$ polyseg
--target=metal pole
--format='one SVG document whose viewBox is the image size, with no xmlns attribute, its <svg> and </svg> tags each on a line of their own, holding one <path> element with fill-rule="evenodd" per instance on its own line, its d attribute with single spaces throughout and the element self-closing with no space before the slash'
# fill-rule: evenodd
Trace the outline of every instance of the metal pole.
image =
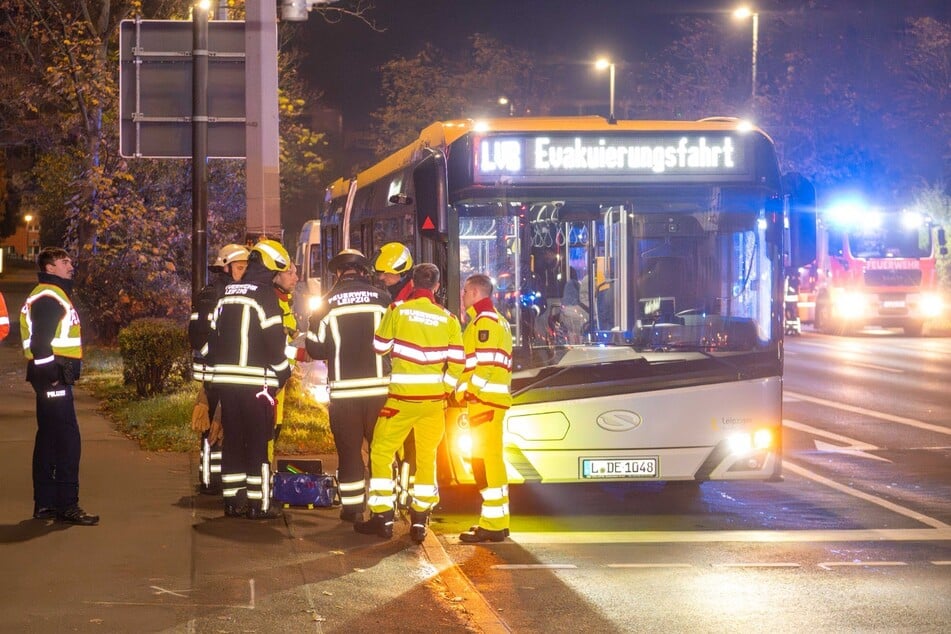
<svg viewBox="0 0 951 634">
<path fill-rule="evenodd" d="M 616 121 L 615 112 L 615 64 L 611 63 L 609 67 L 610 87 L 610 120 L 612 123 Z"/>
<path fill-rule="evenodd" d="M 757 60 L 758 54 L 758 13 L 752 13 L 752 70 L 751 95 L 754 99 L 756 95 Z"/>
<path fill-rule="evenodd" d="M 208 70 L 208 11 L 195 4 L 192 14 L 193 28 L 193 49 L 192 54 L 193 70 L 192 121 L 192 165 L 193 169 L 192 190 L 193 222 L 192 245 L 192 292 L 193 306 L 200 291 L 207 283 L 207 228 L 208 206 L 208 168 L 207 164 L 208 142 L 208 102 L 207 98 Z"/>
<path fill-rule="evenodd" d="M 245 69 L 246 85 L 245 102 L 246 108 L 247 232 L 249 238 L 264 235 L 277 240 L 282 240 L 282 227 L 280 207 L 278 80 L 277 4 L 272 0 L 250 0 L 246 2 L 245 39 L 246 62 Z"/>
</svg>

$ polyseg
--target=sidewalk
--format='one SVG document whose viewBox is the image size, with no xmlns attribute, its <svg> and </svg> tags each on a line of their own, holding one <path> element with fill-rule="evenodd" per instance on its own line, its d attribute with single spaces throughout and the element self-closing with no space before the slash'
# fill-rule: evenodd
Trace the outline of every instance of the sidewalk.
<svg viewBox="0 0 951 634">
<path fill-rule="evenodd" d="M 350 524 L 338 521 L 338 509 L 288 510 L 284 520 L 265 522 L 224 518 L 220 498 L 196 494 L 197 455 L 144 452 L 116 431 L 96 410 L 96 402 L 78 386 L 75 403 L 83 437 L 79 502 L 88 511 L 102 516 L 98 527 L 84 527 L 32 520 L 31 462 L 35 421 L 34 394 L 24 379 L 25 368 L 17 328 L 0 346 L 0 557 L 0 632 L 293 632 L 466 632 L 463 615 L 438 594 L 440 585 L 433 580 L 445 564 L 434 565 L 427 553 L 443 552 L 432 535 L 423 549 L 411 544 L 401 523 L 393 540 L 384 543 L 355 534 Z M 8 269 L 0 282 L 13 322 L 35 279 L 32 271 L 16 272 Z M 326 472 L 335 469 L 335 456 L 323 456 Z"/>
</svg>

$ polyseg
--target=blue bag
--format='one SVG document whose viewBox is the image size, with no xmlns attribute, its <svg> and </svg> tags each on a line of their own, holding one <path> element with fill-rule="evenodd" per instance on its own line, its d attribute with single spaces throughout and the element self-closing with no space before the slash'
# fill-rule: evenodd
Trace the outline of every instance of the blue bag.
<svg viewBox="0 0 951 634">
<path fill-rule="evenodd" d="M 286 507 L 296 506 L 309 508 L 334 506 L 337 496 L 337 488 L 335 478 L 331 475 L 323 474 L 276 472 L 273 477 L 272 499 Z"/>
</svg>

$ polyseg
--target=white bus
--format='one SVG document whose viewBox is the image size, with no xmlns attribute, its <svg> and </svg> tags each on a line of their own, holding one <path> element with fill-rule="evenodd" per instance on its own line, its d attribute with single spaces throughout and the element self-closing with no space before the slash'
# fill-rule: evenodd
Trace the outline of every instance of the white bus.
<svg viewBox="0 0 951 634">
<path fill-rule="evenodd" d="M 459 315 L 461 284 L 471 273 L 488 273 L 496 283 L 495 303 L 513 325 L 513 405 L 505 418 L 504 445 L 511 482 L 691 481 L 778 478 L 781 472 L 784 264 L 784 226 L 787 203 L 773 143 L 762 131 L 731 118 L 690 121 L 606 121 L 596 116 L 447 121 L 427 126 L 416 141 L 351 179 L 340 179 L 327 188 L 327 206 L 320 220 L 320 242 L 325 258 L 347 246 L 371 254 L 387 241 L 403 241 L 417 260 L 437 263 L 443 276 L 441 301 Z M 449 415 L 438 470 L 441 485 L 472 482 L 466 417 L 455 410 Z"/>
</svg>

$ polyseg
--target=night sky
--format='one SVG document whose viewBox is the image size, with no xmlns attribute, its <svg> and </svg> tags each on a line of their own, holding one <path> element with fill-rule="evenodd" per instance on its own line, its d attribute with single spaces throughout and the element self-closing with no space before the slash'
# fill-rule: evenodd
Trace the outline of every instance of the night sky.
<svg viewBox="0 0 951 634">
<path fill-rule="evenodd" d="M 448 52 L 455 46 L 468 47 L 467 37 L 475 33 L 485 33 L 516 47 L 534 51 L 557 63 L 578 62 L 581 89 L 608 90 L 604 73 L 599 76 L 590 66 L 600 53 L 618 61 L 643 57 L 643 50 L 666 47 L 672 37 L 671 20 L 679 14 L 698 14 L 722 11 L 725 21 L 730 19 L 727 11 L 710 2 L 675 0 L 573 0 L 378 0 L 372 14 L 385 32 L 379 34 L 352 17 L 331 25 L 314 15 L 303 25 L 298 42 L 309 54 L 304 74 L 313 87 L 324 93 L 324 105 L 341 109 L 350 123 L 367 120 L 369 112 L 380 107 L 378 66 L 399 55 L 410 57 L 416 54 L 427 41 Z"/>
<path fill-rule="evenodd" d="M 322 105 L 342 110 L 348 129 L 368 124 L 370 112 L 382 106 L 378 66 L 399 55 L 411 57 L 428 41 L 449 52 L 455 45 L 468 47 L 467 37 L 475 33 L 486 33 L 510 45 L 537 53 L 539 59 L 562 65 L 577 62 L 577 72 L 563 80 L 574 83 L 580 98 L 598 98 L 608 88 L 605 74 L 592 70 L 592 61 L 599 55 L 608 55 L 619 64 L 641 60 L 669 45 L 677 33 L 671 24 L 679 17 L 690 16 L 724 20 L 724 33 L 736 37 L 751 37 L 750 22 L 738 23 L 729 14 L 742 0 L 711 1 L 707 0 L 376 0 L 370 15 L 385 32 L 376 32 L 355 18 L 346 18 L 332 24 L 315 15 L 301 25 L 296 45 L 307 51 L 303 77 L 323 95 Z M 904 16 L 925 14 L 951 21 L 951 0 L 761 0 L 748 3 L 759 11 L 761 38 L 784 12 L 803 10 L 814 13 L 818 21 L 826 11 L 854 12 L 859 22 L 872 12 L 892 18 L 897 30 Z"/>
</svg>

